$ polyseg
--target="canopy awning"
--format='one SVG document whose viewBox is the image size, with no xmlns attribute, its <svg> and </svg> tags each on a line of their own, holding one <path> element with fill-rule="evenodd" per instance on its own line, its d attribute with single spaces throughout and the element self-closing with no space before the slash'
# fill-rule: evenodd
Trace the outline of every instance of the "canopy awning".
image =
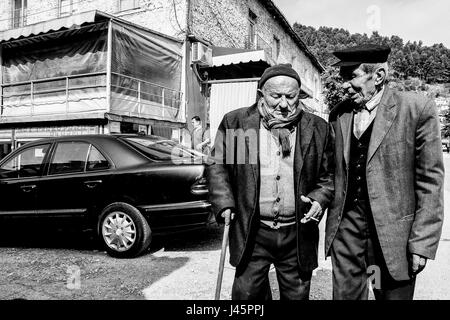
<svg viewBox="0 0 450 320">
<path fill-rule="evenodd" d="M 266 52 L 263 50 L 258 50 L 256 51 L 250 51 L 230 54 L 215 56 L 213 56 L 212 61 L 212 67 L 228 66 L 228 65 L 244 63 L 257 62 L 265 62 L 269 65 L 273 65 L 273 62 L 271 58 L 267 56 Z"/>
<path fill-rule="evenodd" d="M 113 17 L 95 10 L 94 11 L 90 11 L 57 19 L 50 20 L 26 26 L 14 29 L 11 29 L 0 32 L 0 43 L 7 42 L 40 35 L 51 32 L 70 29 L 76 29 L 84 25 L 109 19 Z"/>
</svg>

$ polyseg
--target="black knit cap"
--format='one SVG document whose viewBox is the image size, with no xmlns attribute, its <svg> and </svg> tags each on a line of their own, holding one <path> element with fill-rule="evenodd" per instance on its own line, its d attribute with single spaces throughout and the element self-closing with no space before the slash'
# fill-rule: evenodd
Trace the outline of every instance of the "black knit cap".
<svg viewBox="0 0 450 320">
<path fill-rule="evenodd" d="M 299 84 L 299 88 L 301 85 L 301 81 L 299 76 L 297 72 L 293 69 L 291 64 L 287 63 L 288 64 L 280 64 L 272 66 L 266 69 L 262 75 L 258 83 L 258 89 L 261 89 L 266 81 L 270 78 L 277 76 L 286 76 L 291 77 L 297 80 Z"/>
</svg>

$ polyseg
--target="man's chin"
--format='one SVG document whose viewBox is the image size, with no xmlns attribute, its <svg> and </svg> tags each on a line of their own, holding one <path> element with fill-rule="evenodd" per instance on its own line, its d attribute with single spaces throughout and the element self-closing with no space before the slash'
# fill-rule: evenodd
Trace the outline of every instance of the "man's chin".
<svg viewBox="0 0 450 320">
<path fill-rule="evenodd" d="M 350 97 L 350 101 L 354 104 L 357 105 L 359 105 L 363 104 L 363 99 L 362 99 L 358 97 L 359 98 L 354 98 Z"/>
</svg>

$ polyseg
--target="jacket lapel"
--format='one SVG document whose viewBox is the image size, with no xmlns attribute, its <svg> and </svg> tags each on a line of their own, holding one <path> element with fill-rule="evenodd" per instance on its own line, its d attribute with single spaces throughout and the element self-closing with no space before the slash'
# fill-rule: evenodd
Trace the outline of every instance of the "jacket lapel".
<svg viewBox="0 0 450 320">
<path fill-rule="evenodd" d="M 301 173 L 305 158 L 307 154 L 307 151 L 311 142 L 314 130 L 313 125 L 312 116 L 311 118 L 307 112 L 303 112 L 301 119 L 298 125 L 297 124 L 296 142 L 294 154 L 294 175 L 296 184 L 295 189 L 298 190 L 298 186 L 300 182 Z"/>
<path fill-rule="evenodd" d="M 368 164 L 378 148 L 392 125 L 394 119 L 395 119 L 398 109 L 395 103 L 392 98 L 392 95 L 389 89 L 386 86 L 386 88 L 379 106 L 378 107 L 377 114 L 374 121 L 374 124 L 369 146 L 367 161 Z"/>
<path fill-rule="evenodd" d="M 243 127 L 244 131 L 251 130 L 255 130 L 257 137 L 257 141 L 258 145 L 256 149 L 258 153 L 256 158 L 258 163 L 251 163 L 252 173 L 253 171 L 253 176 L 255 180 L 255 186 L 258 182 L 259 178 L 259 137 L 260 119 L 260 115 L 258 110 L 256 104 L 252 105 L 247 111 L 247 116 L 243 120 Z M 249 147 L 246 142 L 246 151 L 249 155 Z"/>
<path fill-rule="evenodd" d="M 352 121 L 353 113 L 352 111 L 344 113 L 339 120 L 342 133 L 343 141 L 343 150 L 345 163 L 346 163 L 348 167 L 349 162 L 350 152 L 350 147 L 352 127 Z"/>
</svg>

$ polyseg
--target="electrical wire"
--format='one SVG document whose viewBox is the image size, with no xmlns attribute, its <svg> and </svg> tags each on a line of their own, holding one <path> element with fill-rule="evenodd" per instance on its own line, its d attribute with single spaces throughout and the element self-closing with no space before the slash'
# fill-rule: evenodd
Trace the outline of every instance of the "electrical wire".
<svg viewBox="0 0 450 320">
<path fill-rule="evenodd" d="M 186 32 L 181 26 L 178 19 L 177 12 L 176 4 L 175 0 L 173 0 L 172 3 L 173 3 L 173 7 L 175 18 L 175 20 L 181 32 L 184 33 Z"/>
</svg>

